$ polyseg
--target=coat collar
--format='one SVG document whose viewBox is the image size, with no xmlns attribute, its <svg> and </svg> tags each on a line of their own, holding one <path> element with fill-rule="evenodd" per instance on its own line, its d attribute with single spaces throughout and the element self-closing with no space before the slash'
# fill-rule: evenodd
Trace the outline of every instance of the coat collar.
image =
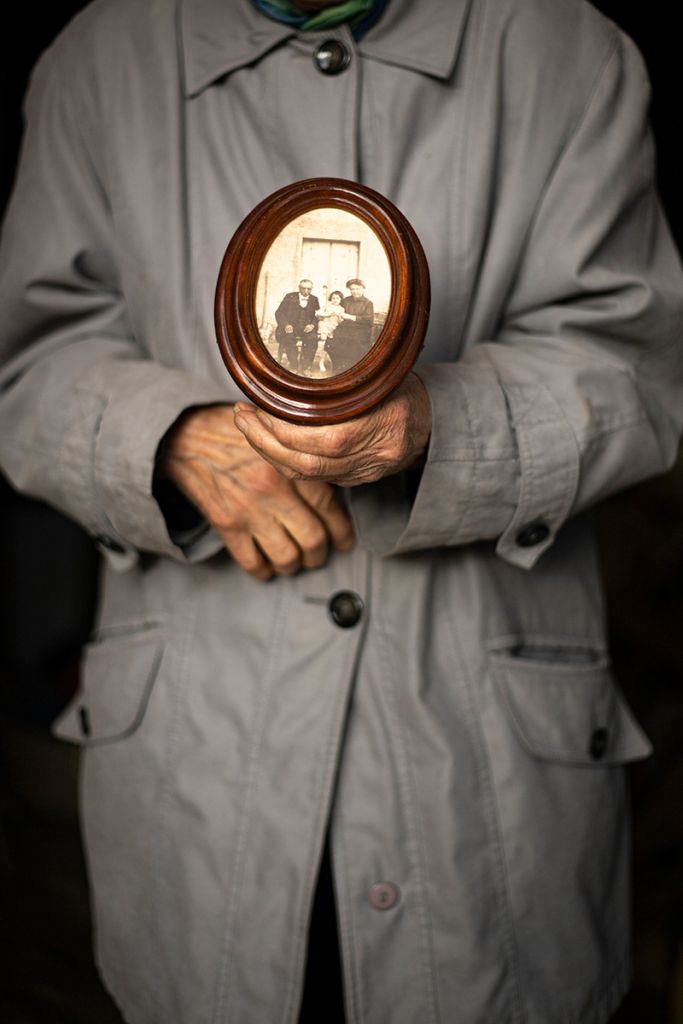
<svg viewBox="0 0 683 1024">
<path fill-rule="evenodd" d="M 285 40 L 297 34 L 291 27 L 267 18 L 247 0 L 180 0 L 180 24 L 186 96 L 195 96 L 221 76 L 258 60 Z M 391 0 L 379 21 L 357 45 L 364 56 L 445 79 L 451 75 L 456 62 L 470 0 Z"/>
</svg>

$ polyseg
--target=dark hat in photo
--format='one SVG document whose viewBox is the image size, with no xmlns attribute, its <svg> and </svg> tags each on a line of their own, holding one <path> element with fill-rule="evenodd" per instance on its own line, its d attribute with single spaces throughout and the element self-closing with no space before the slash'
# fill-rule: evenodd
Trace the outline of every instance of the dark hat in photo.
<svg viewBox="0 0 683 1024">
<path fill-rule="evenodd" d="M 358 278 L 354 278 L 347 281 L 346 283 L 346 287 L 349 288 L 353 285 L 358 285 L 365 289 L 365 282 Z"/>
</svg>

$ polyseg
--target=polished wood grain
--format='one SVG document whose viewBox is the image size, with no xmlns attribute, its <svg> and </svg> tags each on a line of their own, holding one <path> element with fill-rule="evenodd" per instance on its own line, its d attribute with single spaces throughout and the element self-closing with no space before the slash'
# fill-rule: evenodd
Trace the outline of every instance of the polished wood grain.
<svg viewBox="0 0 683 1024">
<path fill-rule="evenodd" d="M 319 424 L 340 422 L 368 411 L 389 395 L 411 369 L 424 342 L 430 308 L 430 283 L 426 259 L 417 235 L 403 214 L 385 197 L 364 185 L 338 178 L 317 178 L 296 182 L 270 195 L 247 216 L 229 243 L 220 268 L 215 301 L 216 334 L 223 361 L 238 386 L 256 405 L 282 418 L 298 423 Z M 255 298 L 259 274 L 265 256 L 281 231 L 296 217 L 320 208 L 333 208 L 350 212 L 365 222 L 384 246 L 391 270 L 392 286 L 387 319 L 377 340 L 361 360 L 347 370 L 325 380 L 304 378 L 279 365 L 266 349 L 257 327 Z"/>
</svg>

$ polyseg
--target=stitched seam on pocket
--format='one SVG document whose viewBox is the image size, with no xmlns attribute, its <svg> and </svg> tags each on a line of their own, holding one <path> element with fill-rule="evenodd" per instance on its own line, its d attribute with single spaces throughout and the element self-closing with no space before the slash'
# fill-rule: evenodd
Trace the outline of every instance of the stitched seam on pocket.
<svg viewBox="0 0 683 1024">
<path fill-rule="evenodd" d="M 164 651 L 165 643 L 162 624 L 157 622 L 119 630 L 112 633 L 102 632 L 84 648 L 84 656 L 97 659 L 109 655 L 110 663 L 116 661 L 116 652 L 127 653 L 141 649 L 148 653 L 145 663 L 147 667 L 134 699 L 128 698 L 127 703 L 132 709 L 131 718 L 121 727 L 98 728 L 98 717 L 90 714 L 96 705 L 101 686 L 109 690 L 112 685 L 111 680 L 94 681 L 88 672 L 84 672 L 79 689 L 65 709 L 58 717 L 53 726 L 54 733 L 61 738 L 85 747 L 94 747 L 125 739 L 136 731 L 144 718 L 155 681 L 158 675 Z M 84 732 L 82 723 L 85 719 L 95 726 L 91 734 Z M 79 718 L 81 723 L 80 728 L 76 724 Z"/>
</svg>

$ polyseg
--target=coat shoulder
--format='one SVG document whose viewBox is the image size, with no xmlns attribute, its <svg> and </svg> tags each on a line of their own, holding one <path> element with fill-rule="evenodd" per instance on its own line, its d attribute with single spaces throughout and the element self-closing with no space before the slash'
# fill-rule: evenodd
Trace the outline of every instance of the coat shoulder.
<svg viewBox="0 0 683 1024">
<path fill-rule="evenodd" d="M 146 0 L 142 4 L 137 0 L 94 0 L 73 17 L 41 56 L 34 70 L 33 79 L 47 78 L 64 89 L 96 97 L 124 75 L 151 75 L 159 62 L 155 57 L 161 53 L 166 63 L 175 62 L 176 44 L 175 14 L 173 0 Z"/>
<path fill-rule="evenodd" d="M 562 52 L 567 53 L 567 59 L 575 57 L 578 50 L 583 50 L 595 59 L 614 43 L 620 31 L 615 24 L 585 0 L 501 0 L 485 0 L 489 7 L 488 17 L 505 31 L 515 30 L 515 39 L 528 55 L 531 48 L 537 55 L 546 49 L 555 54 Z"/>
<path fill-rule="evenodd" d="M 494 45 L 504 53 L 506 66 L 510 75 L 522 77 L 532 71 L 535 79 L 560 82 L 573 86 L 580 95 L 582 87 L 589 89 L 612 52 L 618 47 L 623 36 L 617 26 L 584 0 L 486 0 L 489 29 L 495 40 Z"/>
<path fill-rule="evenodd" d="M 480 72 L 487 76 L 495 76 L 500 115 L 518 125 L 522 118 L 533 124 L 536 138 L 546 140 L 548 153 L 554 153 L 566 143 L 581 120 L 602 83 L 616 95 L 627 77 L 634 76 L 644 97 L 650 90 L 644 64 L 635 46 L 617 26 L 584 0 L 480 0 L 479 13 L 483 28 L 487 70 Z"/>
</svg>

